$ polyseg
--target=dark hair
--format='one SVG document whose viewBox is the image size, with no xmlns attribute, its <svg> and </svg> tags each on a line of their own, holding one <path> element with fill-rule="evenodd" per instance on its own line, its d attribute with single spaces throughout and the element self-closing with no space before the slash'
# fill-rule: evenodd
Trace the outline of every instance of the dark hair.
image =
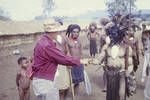
<svg viewBox="0 0 150 100">
<path fill-rule="evenodd" d="M 120 30 L 119 27 L 118 27 L 115 25 L 111 27 L 106 30 L 106 34 L 110 37 L 111 41 L 111 44 L 115 44 L 120 43 L 123 39 L 126 33 L 125 32 L 127 31 L 123 30 Z"/>
<path fill-rule="evenodd" d="M 25 57 L 22 57 L 18 58 L 18 62 L 17 60 L 18 64 L 21 64 L 23 60 L 27 60 L 27 58 Z"/>
<path fill-rule="evenodd" d="M 75 29 L 79 29 L 80 32 L 81 30 L 81 29 L 79 25 L 75 24 L 70 24 L 67 29 L 66 34 L 69 38 L 71 32 Z"/>
<path fill-rule="evenodd" d="M 97 30 L 97 24 L 96 23 L 91 23 L 89 26 L 89 28 L 90 30 L 93 25 Z"/>
</svg>

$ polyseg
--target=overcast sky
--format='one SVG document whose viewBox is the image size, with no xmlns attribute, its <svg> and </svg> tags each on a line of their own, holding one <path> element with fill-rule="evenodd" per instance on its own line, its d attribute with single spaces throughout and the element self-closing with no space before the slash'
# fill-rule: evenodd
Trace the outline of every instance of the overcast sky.
<svg viewBox="0 0 150 100">
<path fill-rule="evenodd" d="M 34 17 L 42 14 L 43 9 L 42 7 L 43 3 L 42 1 L 44 0 L 0 0 L 0 7 L 1 7 L 7 10 L 10 14 L 10 15 L 13 20 L 19 20 L 17 21 L 24 20 L 30 20 L 34 19 Z M 55 4 L 55 8 L 53 12 L 51 13 L 52 15 L 65 16 L 73 16 L 78 15 L 84 13 L 88 12 L 86 11 L 104 10 L 106 9 L 105 6 L 105 0 L 54 0 Z M 150 9 L 150 3 L 148 3 L 148 0 L 137 0 L 137 7 L 140 9 Z"/>
</svg>

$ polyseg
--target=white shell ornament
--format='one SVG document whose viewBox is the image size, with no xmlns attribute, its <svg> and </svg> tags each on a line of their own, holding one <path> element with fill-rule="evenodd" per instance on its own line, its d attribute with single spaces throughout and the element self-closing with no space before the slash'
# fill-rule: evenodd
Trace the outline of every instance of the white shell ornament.
<svg viewBox="0 0 150 100">
<path fill-rule="evenodd" d="M 118 55 L 119 51 L 119 47 L 115 45 L 111 48 L 111 55 L 114 60 Z"/>
</svg>

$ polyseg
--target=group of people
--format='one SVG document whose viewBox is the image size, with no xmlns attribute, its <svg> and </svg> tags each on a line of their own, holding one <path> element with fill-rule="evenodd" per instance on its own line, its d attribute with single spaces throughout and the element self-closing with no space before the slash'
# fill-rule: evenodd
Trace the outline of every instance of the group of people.
<svg viewBox="0 0 150 100">
<path fill-rule="evenodd" d="M 66 34 L 61 33 L 62 29 L 65 30 L 63 26 L 53 20 L 46 20 L 44 23 L 44 33 L 41 37 L 36 44 L 34 49 L 32 61 L 25 57 L 21 57 L 18 59 L 18 63 L 21 67 L 21 69 L 17 75 L 16 81 L 18 88 L 20 100 L 29 100 L 29 92 L 31 80 L 32 78 L 32 83 L 34 92 L 38 100 L 65 100 L 67 93 L 68 89 L 72 86 L 72 92 L 78 93 L 78 88 L 79 90 L 80 83 L 85 81 L 84 76 L 84 65 L 91 64 L 98 64 L 103 67 L 104 71 L 103 77 L 104 81 L 104 87 L 103 92 L 106 92 L 106 100 L 126 100 L 126 94 L 130 95 L 130 88 L 126 78 L 132 73 L 134 75 L 138 68 L 139 64 L 139 48 L 138 41 L 134 36 L 134 32 L 129 28 L 119 26 L 119 23 L 113 20 L 108 20 L 104 19 L 100 24 L 103 25 L 103 32 L 102 36 L 97 30 L 98 30 L 96 23 L 92 23 L 89 25 L 89 29 L 87 33 L 87 37 L 90 42 L 90 55 L 92 59 L 83 58 L 82 51 L 82 43 L 79 38 L 79 36 L 81 29 L 78 24 L 70 24 L 66 30 Z M 143 70 L 142 79 L 144 79 L 146 75 L 145 73 L 150 61 L 150 31 L 143 31 L 142 40 L 144 47 L 144 65 Z M 147 83 L 145 91 L 146 100 L 150 100 L 149 97 L 149 92 L 148 88 L 150 83 Z M 100 36 L 100 44 L 99 55 L 97 49 L 96 38 Z M 120 25 L 125 24 L 124 22 Z"/>
<path fill-rule="evenodd" d="M 140 63 L 143 63 L 139 61 L 140 51 L 141 50 L 144 57 L 144 64 L 141 66 L 143 67 L 142 74 L 142 81 L 141 79 L 142 83 L 147 75 L 148 77 L 147 81 L 146 83 L 144 92 L 145 100 L 150 100 L 150 94 L 149 96 L 150 91 L 149 86 L 150 86 L 149 77 L 150 57 L 150 30 L 146 29 L 146 25 L 142 25 L 142 27 L 145 26 L 142 31 L 142 36 L 141 38 L 143 46 L 142 51 L 139 47 L 139 42 L 141 41 L 136 38 L 135 39 L 136 32 L 131 25 L 126 24 L 123 17 L 119 15 L 120 16 L 115 16 L 115 17 L 112 21 L 106 20 L 101 23 L 104 27 L 105 33 L 101 38 L 103 42 L 102 43 L 100 53 L 96 58 L 98 60 L 95 62 L 91 62 L 93 63 L 100 64 L 98 65 L 103 66 L 104 72 L 103 76 L 104 86 L 103 92 L 106 92 L 106 100 L 126 100 L 126 96 L 128 96 L 133 95 L 136 91 L 136 86 L 135 73 L 136 73 Z"/>
<path fill-rule="evenodd" d="M 53 20 L 49 19 L 44 22 L 44 33 L 39 40 L 36 45 L 34 49 L 33 57 L 32 62 L 28 62 L 28 60 L 26 57 L 22 57 L 18 59 L 18 63 L 21 67 L 21 69 L 17 75 L 16 81 L 18 88 L 19 92 L 20 100 L 29 100 L 29 94 L 30 80 L 32 77 L 32 83 L 34 92 L 37 98 L 37 100 L 60 100 L 58 99 L 64 100 L 68 89 L 70 86 L 70 84 L 74 83 L 73 85 L 75 92 L 78 91 L 79 84 L 84 81 L 84 77 L 83 72 L 84 68 L 83 64 L 87 64 L 89 62 L 86 60 L 82 59 L 82 48 L 80 40 L 78 38 L 81 30 L 80 26 L 76 24 L 72 24 L 68 26 L 66 33 L 66 35 L 60 33 L 63 29 L 63 27 Z M 29 66 L 29 68 L 26 67 Z M 71 83 L 70 81 L 71 78 Z"/>
</svg>

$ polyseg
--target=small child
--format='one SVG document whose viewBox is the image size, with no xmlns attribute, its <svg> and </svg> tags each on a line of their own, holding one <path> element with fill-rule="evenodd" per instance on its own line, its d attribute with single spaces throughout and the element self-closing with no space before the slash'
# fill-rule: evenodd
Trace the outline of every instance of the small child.
<svg viewBox="0 0 150 100">
<path fill-rule="evenodd" d="M 20 57 L 18 60 L 18 65 L 19 65 L 21 69 L 20 70 L 17 74 L 16 79 L 16 83 L 18 88 L 20 100 L 29 100 L 30 98 L 30 78 L 27 76 L 26 71 L 27 73 L 27 68 L 29 65 L 30 64 L 27 58 L 25 57 Z"/>
</svg>

